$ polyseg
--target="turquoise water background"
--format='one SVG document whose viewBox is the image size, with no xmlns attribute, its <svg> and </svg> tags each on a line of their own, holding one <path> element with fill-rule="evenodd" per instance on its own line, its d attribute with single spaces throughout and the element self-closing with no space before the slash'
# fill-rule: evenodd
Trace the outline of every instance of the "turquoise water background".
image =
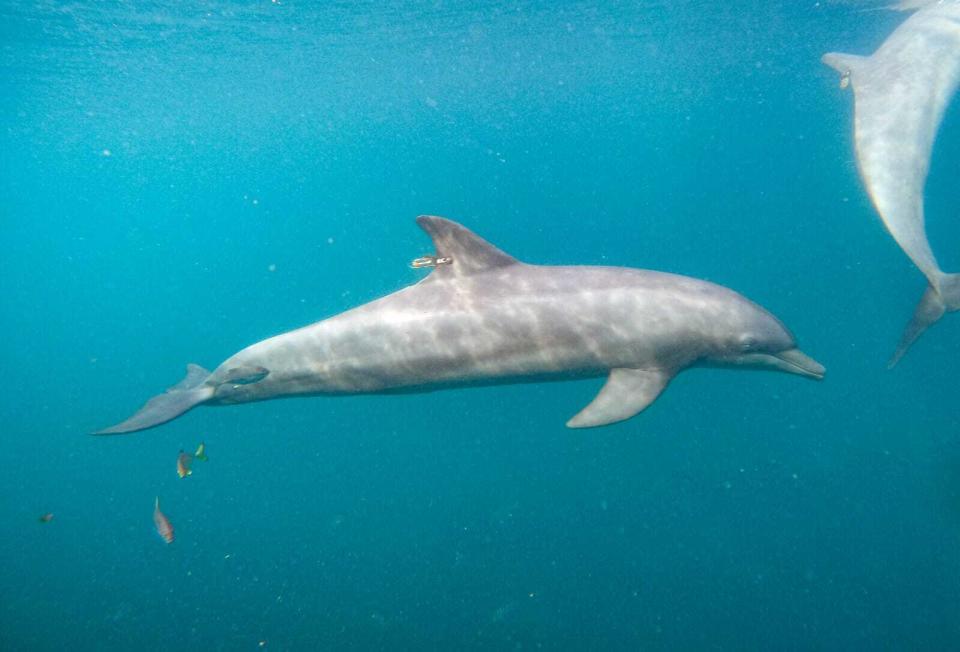
<svg viewBox="0 0 960 652">
<path fill-rule="evenodd" d="M 818 58 L 829 50 L 869 54 L 904 15 L 816 1 L 548 3 L 71 2 L 0 2 L 0 207 L 3 391 L 0 401 L 0 648 L 5 650 L 638 649 L 946 649 L 960 647 L 960 318 L 948 316 L 922 338 L 896 370 L 884 368 L 925 284 L 877 220 L 857 176 L 851 143 L 852 97 Z M 829 372 L 822 384 L 783 374 L 696 368 L 680 376 L 650 410 L 624 423 L 597 430 L 567 430 L 563 423 L 591 400 L 602 380 L 477 388 L 408 395 L 301 399 L 195 411 L 156 430 L 106 439 L 85 434 L 127 417 L 149 397 L 181 379 L 187 361 L 211 367 L 251 342 L 327 317 L 421 279 L 407 263 L 432 249 L 413 218 L 426 212 L 456 219 L 523 261 L 548 264 L 612 264 L 678 272 L 731 286 L 776 313 Z M 926 193 L 930 239 L 946 271 L 960 271 L 960 102 L 954 102 L 940 132 Z M 210 459 L 182 481 L 175 473 L 176 455 L 203 440 Z M 166 546 L 152 528 L 155 495 L 176 528 L 177 541 Z"/>
</svg>

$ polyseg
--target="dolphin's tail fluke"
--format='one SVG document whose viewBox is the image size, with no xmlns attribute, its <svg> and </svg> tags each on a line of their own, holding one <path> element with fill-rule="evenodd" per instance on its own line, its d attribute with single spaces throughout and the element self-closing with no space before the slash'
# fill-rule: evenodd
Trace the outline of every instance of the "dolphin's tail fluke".
<svg viewBox="0 0 960 652">
<path fill-rule="evenodd" d="M 944 274 L 939 280 L 939 290 L 929 284 L 916 309 L 913 318 L 906 328 L 895 352 L 888 363 L 888 368 L 893 368 L 922 333 L 939 320 L 945 313 L 960 310 L 960 274 Z"/>
<path fill-rule="evenodd" d="M 91 433 L 97 435 L 120 434 L 147 429 L 162 424 L 179 416 L 197 405 L 209 400 L 215 392 L 215 387 L 204 383 L 210 374 L 206 369 L 194 364 L 188 364 L 186 377 L 178 384 L 170 388 L 164 393 L 151 398 L 143 407 L 132 416 L 119 424 Z"/>
</svg>

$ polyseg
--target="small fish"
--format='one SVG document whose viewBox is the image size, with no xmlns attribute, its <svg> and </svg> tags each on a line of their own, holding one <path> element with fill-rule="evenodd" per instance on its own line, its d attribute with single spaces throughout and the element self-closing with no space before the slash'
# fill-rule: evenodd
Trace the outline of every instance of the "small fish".
<svg viewBox="0 0 960 652">
<path fill-rule="evenodd" d="M 179 477 L 182 478 L 192 474 L 191 465 L 193 460 L 197 459 L 201 461 L 209 461 L 205 453 L 205 445 L 202 441 L 193 455 L 182 450 L 179 452 L 177 460 L 177 472 Z"/>
<path fill-rule="evenodd" d="M 39 522 L 44 523 L 48 523 L 53 520 L 54 514 L 52 513 L 45 513 L 38 518 Z"/>
<path fill-rule="evenodd" d="M 161 536 L 168 545 L 174 541 L 174 529 L 168 518 L 160 511 L 159 504 L 159 497 L 156 497 L 153 518 L 157 533 Z"/>
<path fill-rule="evenodd" d="M 177 473 L 180 479 L 192 474 L 190 467 L 193 457 L 193 456 L 181 450 L 178 455 L 177 462 Z"/>
</svg>

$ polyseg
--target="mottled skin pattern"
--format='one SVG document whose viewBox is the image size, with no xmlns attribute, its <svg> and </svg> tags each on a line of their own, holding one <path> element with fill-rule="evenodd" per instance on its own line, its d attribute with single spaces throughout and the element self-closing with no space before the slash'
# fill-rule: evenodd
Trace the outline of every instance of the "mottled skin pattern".
<svg viewBox="0 0 960 652">
<path fill-rule="evenodd" d="M 158 425 L 200 404 L 230 404 L 297 395 L 390 392 L 483 383 L 612 375 L 595 401 L 568 423 L 575 428 L 602 425 L 628 418 L 653 402 L 675 373 L 697 362 L 766 366 L 818 379 L 824 368 L 798 351 L 791 335 L 775 317 L 735 292 L 711 283 L 676 275 L 614 267 L 539 266 L 522 264 L 456 223 L 439 217 L 420 217 L 417 223 L 432 236 L 437 255 L 452 258 L 452 264 L 437 266 L 425 280 L 383 298 L 306 327 L 259 342 L 230 357 L 211 374 L 192 364 L 184 381 L 150 401 L 131 418 L 100 433 L 130 432 Z"/>
<path fill-rule="evenodd" d="M 886 228 L 906 254 L 927 277 L 929 287 L 891 362 L 895 364 L 919 335 L 947 311 L 960 309 L 960 277 L 942 272 L 929 244 L 925 229 L 923 193 L 934 141 L 947 106 L 960 84 L 960 0 L 943 0 L 933 3 L 906 3 L 903 7 L 925 5 L 901 24 L 883 43 L 875 53 L 868 57 L 836 53 L 825 54 L 822 60 L 842 74 L 842 86 L 852 85 L 855 96 L 854 137 L 858 167 L 869 195 Z"/>
<path fill-rule="evenodd" d="M 703 358 L 743 352 L 742 335 L 758 329 L 753 341 L 776 338 L 780 350 L 794 346 L 783 328 L 760 308 L 727 288 L 681 276 L 614 267 L 545 267 L 517 263 L 463 279 L 429 279 L 383 298 L 312 325 L 257 343 L 224 362 L 220 369 L 258 365 L 271 369 L 263 381 L 247 385 L 222 385 L 216 393 L 214 402 L 241 402 L 291 394 L 373 392 L 423 385 L 444 385 L 523 376 L 599 376 L 616 367 L 679 370 Z"/>
</svg>

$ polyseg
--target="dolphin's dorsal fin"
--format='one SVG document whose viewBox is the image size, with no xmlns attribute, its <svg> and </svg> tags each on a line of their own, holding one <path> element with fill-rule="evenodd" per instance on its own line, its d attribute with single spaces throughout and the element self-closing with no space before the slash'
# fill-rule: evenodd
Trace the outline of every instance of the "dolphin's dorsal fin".
<svg viewBox="0 0 960 652">
<path fill-rule="evenodd" d="M 656 400 L 673 376 L 672 372 L 656 369 L 647 370 L 641 369 L 615 368 L 610 371 L 607 382 L 591 403 L 567 422 L 567 426 L 573 428 L 593 427 L 611 424 L 628 419 L 643 410 Z"/>
<path fill-rule="evenodd" d="M 823 55 L 821 59 L 823 63 L 835 69 L 841 76 L 841 80 L 840 84 L 841 88 L 845 88 L 852 83 L 855 90 L 858 76 L 862 74 L 869 65 L 869 57 L 850 54 L 832 52 Z"/>
<path fill-rule="evenodd" d="M 518 263 L 516 259 L 497 248 L 456 222 L 438 216 L 419 216 L 416 223 L 430 236 L 434 244 L 436 257 L 451 258 L 450 264 L 437 265 L 429 278 L 463 277 Z"/>
<path fill-rule="evenodd" d="M 939 2 L 941 0 L 902 0 L 887 8 L 902 11 L 910 11 L 923 8 L 925 6 L 934 4 Z"/>
</svg>

